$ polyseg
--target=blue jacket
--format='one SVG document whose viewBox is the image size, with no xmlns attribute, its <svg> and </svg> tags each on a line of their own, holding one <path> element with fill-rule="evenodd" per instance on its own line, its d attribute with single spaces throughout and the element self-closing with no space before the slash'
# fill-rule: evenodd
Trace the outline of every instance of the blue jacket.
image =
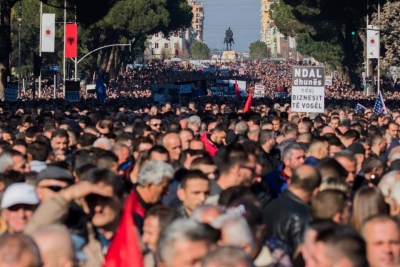
<svg viewBox="0 0 400 267">
<path fill-rule="evenodd" d="M 271 191 L 272 199 L 274 199 L 280 196 L 282 192 L 286 190 L 288 186 L 286 181 L 282 175 L 282 171 L 284 167 L 284 164 L 281 164 L 279 168 L 265 175 L 264 178 L 267 182 L 269 186 Z"/>
<path fill-rule="evenodd" d="M 313 167 L 317 167 L 316 166 L 320 161 L 320 160 L 312 156 L 311 156 L 306 159 L 304 164 L 309 165 Z"/>
</svg>

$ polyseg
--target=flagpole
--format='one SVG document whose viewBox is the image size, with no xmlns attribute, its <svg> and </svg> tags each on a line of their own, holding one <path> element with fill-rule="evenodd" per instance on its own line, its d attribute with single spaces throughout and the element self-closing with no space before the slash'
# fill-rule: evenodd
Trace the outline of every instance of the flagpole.
<svg viewBox="0 0 400 267">
<path fill-rule="evenodd" d="M 366 77 L 370 78 L 369 77 L 369 64 L 368 53 L 366 50 L 365 55 L 366 53 Z M 368 0 L 367 1 L 367 12 L 366 23 L 366 27 L 368 30 L 369 21 L 369 17 L 368 13 L 369 9 L 369 4 Z M 365 95 L 368 96 L 371 89 L 370 87 L 371 85 L 367 87 L 366 81 L 364 85 L 365 87 Z M 365 45 L 368 46 L 368 45 L 369 44 Z M 367 48 L 365 49 L 367 50 Z M 368 40 L 367 41 L 368 43 Z"/>
<path fill-rule="evenodd" d="M 39 47 L 39 56 L 41 59 L 42 53 L 42 48 L 41 48 L 43 40 L 42 39 L 42 17 L 43 13 L 42 9 L 43 5 L 42 6 L 42 1 L 40 1 L 40 30 Z M 38 87 L 39 93 L 38 91 L 39 98 L 40 100 L 41 96 L 41 71 L 40 69 L 40 74 L 38 78 Z"/>
<path fill-rule="evenodd" d="M 18 49 L 18 90 L 19 98 L 21 95 L 21 77 L 22 79 L 21 70 L 21 36 L 22 18 L 22 1 L 20 0 L 19 3 L 19 23 L 18 40 L 19 44 Z"/>
<path fill-rule="evenodd" d="M 78 75 L 77 62 L 78 52 L 78 48 L 77 48 L 75 60 L 75 81 L 78 81 Z M 74 6 L 75 10 L 75 25 L 77 22 L 76 9 L 76 5 Z M 76 29 L 77 33 L 76 31 L 76 38 L 77 36 L 76 42 L 78 42 L 78 28 Z"/>
<path fill-rule="evenodd" d="M 380 1 L 378 1 L 378 30 L 379 28 L 378 34 L 379 38 L 377 39 L 379 40 L 378 43 L 379 48 L 378 51 L 378 60 L 377 81 L 377 89 L 379 93 L 380 91 L 380 29 L 381 25 L 380 16 Z"/>
<path fill-rule="evenodd" d="M 65 58 L 66 42 L 66 0 L 64 0 L 64 34 L 63 51 L 63 95 L 65 99 L 65 93 L 66 75 L 66 62 Z"/>
</svg>

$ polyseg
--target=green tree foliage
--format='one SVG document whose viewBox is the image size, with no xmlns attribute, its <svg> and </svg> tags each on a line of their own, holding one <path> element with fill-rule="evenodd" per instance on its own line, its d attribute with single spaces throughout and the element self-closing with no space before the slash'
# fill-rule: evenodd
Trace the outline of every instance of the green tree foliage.
<svg viewBox="0 0 400 267">
<path fill-rule="evenodd" d="M 75 9 L 78 26 L 78 54 L 79 58 L 91 51 L 102 46 L 119 43 L 128 43 L 133 41 L 131 52 L 128 48 L 116 48 L 104 49 L 94 53 L 79 63 L 78 68 L 82 70 L 98 70 L 108 72 L 112 75 L 116 75 L 122 66 L 144 51 L 144 46 L 147 36 L 161 31 L 166 35 L 188 27 L 191 23 L 192 17 L 191 7 L 185 0 L 67 0 L 67 22 L 75 21 Z M 17 0 L 2 0 L 2 6 L 0 29 L 0 67 L 3 83 L 10 72 L 10 63 L 16 68 L 18 61 L 18 7 Z M 22 58 L 23 74 L 27 74 L 32 71 L 32 53 L 38 51 L 39 39 L 39 0 L 22 0 L 23 8 L 22 31 Z M 44 64 L 61 65 L 63 53 L 63 29 L 62 24 L 56 24 L 56 53 L 43 53 Z M 55 7 L 63 7 L 64 0 L 45 0 L 47 5 L 43 5 L 44 12 L 56 13 L 56 21 L 63 21 L 63 10 Z M 0 82 L 0 98 L 3 91 Z M 11 8 L 13 8 L 13 14 L 11 18 Z"/>
<path fill-rule="evenodd" d="M 353 83 L 358 83 L 357 71 L 363 60 L 363 51 L 364 45 L 363 41 L 358 35 L 354 36 L 350 33 L 356 29 L 365 27 L 365 18 L 367 14 L 367 9 L 363 8 L 367 3 L 363 0 L 340 0 L 336 1 L 326 0 L 282 0 L 280 4 L 274 6 L 273 18 L 276 22 L 278 29 L 288 33 L 288 30 L 293 30 L 294 34 L 301 34 L 306 33 L 309 35 L 304 37 L 303 41 L 314 41 L 323 45 L 311 45 L 312 49 L 305 47 L 299 46 L 299 50 L 308 51 L 309 55 L 314 57 L 318 60 L 322 61 L 323 56 L 320 49 L 325 44 L 330 44 L 332 49 L 330 53 L 337 56 L 333 61 L 338 61 Z M 369 3 L 372 6 L 376 4 L 378 0 L 370 0 Z M 343 56 L 339 53 L 337 53 L 339 49 L 343 51 Z M 299 23 L 293 22 L 295 18 Z"/>
<path fill-rule="evenodd" d="M 201 42 L 195 42 L 191 45 L 190 50 L 191 56 L 192 58 L 197 60 L 202 59 L 208 59 L 210 50 L 209 47 L 205 44 Z"/>
<path fill-rule="evenodd" d="M 261 59 L 267 57 L 267 44 L 263 42 L 259 41 L 257 41 L 252 43 L 251 43 L 249 47 L 250 53 L 250 57 L 256 59 Z"/>
<path fill-rule="evenodd" d="M 13 43 L 12 36 L 16 36 L 15 31 L 18 26 L 12 25 L 15 20 L 12 20 L 12 10 L 14 9 L 13 13 L 17 14 L 14 19 L 18 16 L 18 12 L 15 11 L 15 7 L 19 0 L 1 0 L 0 25 L 0 99 L 3 95 L 3 85 L 6 79 L 6 77 L 10 75 L 10 61 L 14 63 L 17 59 L 12 54 L 13 50 L 18 49 Z M 75 0 L 67 0 L 67 7 L 71 9 L 75 6 L 77 14 L 81 19 L 77 21 L 85 25 L 89 25 L 94 23 L 103 17 L 110 9 L 116 0 L 104 0 L 100 1 L 96 0 L 87 0 L 83 1 Z M 32 58 L 32 55 L 27 55 L 30 53 L 29 49 L 36 46 L 35 51 L 38 51 L 39 20 L 35 18 L 39 18 L 39 1 L 27 0 L 21 0 L 24 6 L 34 8 L 32 9 L 23 9 L 23 17 L 26 12 L 28 17 L 35 17 L 34 21 L 23 19 L 24 27 L 29 30 L 25 32 L 21 35 L 29 37 L 32 34 L 36 34 L 37 37 L 28 38 L 28 43 L 23 43 L 25 49 L 26 46 L 31 47 L 24 51 L 23 51 L 25 60 L 26 59 Z M 49 0 L 45 3 L 56 6 L 63 6 L 64 1 L 60 0 Z M 30 32 L 28 31 L 34 29 L 31 25 L 36 25 L 36 31 Z M 70 9 L 68 13 L 72 13 Z"/>
</svg>

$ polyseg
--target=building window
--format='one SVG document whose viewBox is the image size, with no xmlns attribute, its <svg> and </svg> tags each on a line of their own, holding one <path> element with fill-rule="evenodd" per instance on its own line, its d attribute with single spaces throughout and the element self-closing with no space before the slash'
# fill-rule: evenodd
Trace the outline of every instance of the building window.
<svg viewBox="0 0 400 267">
<path fill-rule="evenodd" d="M 196 25 L 197 30 L 199 27 L 199 25 Z"/>
<path fill-rule="evenodd" d="M 165 43 L 164 46 L 165 49 L 168 49 L 168 43 Z"/>
<path fill-rule="evenodd" d="M 199 19 L 196 19 L 196 23 L 200 22 L 199 21 Z"/>
<path fill-rule="evenodd" d="M 157 43 L 155 43 L 155 49 L 158 49 L 159 48 L 159 44 Z"/>
<path fill-rule="evenodd" d="M 155 37 L 159 37 L 159 33 L 155 33 Z"/>
<path fill-rule="evenodd" d="M 200 17 L 199 12 L 198 14 L 197 12 L 196 17 Z"/>
<path fill-rule="evenodd" d="M 174 49 L 178 49 L 178 43 L 174 43 Z"/>
</svg>

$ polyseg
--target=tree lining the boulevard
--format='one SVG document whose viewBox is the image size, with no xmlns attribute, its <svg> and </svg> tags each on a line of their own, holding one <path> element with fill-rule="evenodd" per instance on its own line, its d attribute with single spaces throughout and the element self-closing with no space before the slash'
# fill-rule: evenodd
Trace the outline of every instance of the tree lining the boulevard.
<svg viewBox="0 0 400 267">
<path fill-rule="evenodd" d="M 78 26 L 78 58 L 99 47 L 112 44 L 133 42 L 131 51 L 127 48 L 115 47 L 101 50 L 92 54 L 79 64 L 78 68 L 85 69 L 97 70 L 115 75 L 122 63 L 127 63 L 129 59 L 143 52 L 147 36 L 159 32 L 168 37 L 170 33 L 176 32 L 191 25 L 192 15 L 191 7 L 186 0 L 87 0 L 83 1 L 77 0 L 67 0 L 67 22 L 75 22 L 75 9 Z M 19 0 L 2 0 L 2 8 L 0 26 L 0 98 L 3 96 L 6 77 L 10 75 L 11 67 L 16 68 L 18 64 L 18 32 Z M 39 48 L 40 20 L 38 0 L 22 0 L 21 58 L 23 75 L 30 75 L 33 70 L 33 52 L 38 52 Z M 63 17 L 63 10 L 51 6 L 63 7 L 64 0 L 46 0 L 46 3 L 53 6 L 43 5 L 43 12 L 56 13 L 55 53 L 43 53 L 43 65 L 52 64 L 62 65 L 63 53 L 63 29 L 62 25 Z"/>
<path fill-rule="evenodd" d="M 359 80 L 358 75 L 361 71 L 365 41 L 365 35 L 360 31 L 355 35 L 351 34 L 358 29 L 365 27 L 367 11 L 365 0 L 339 0 L 335 1 L 327 0 L 283 0 L 278 3 L 271 6 L 271 14 L 277 28 L 285 35 L 292 35 L 298 37 L 297 48 L 300 53 L 313 57 L 318 61 L 329 64 L 333 68 L 341 68 L 342 70 L 354 84 L 358 84 Z M 376 5 L 379 0 L 369 0 L 370 7 Z M 367 12 L 372 12 L 371 9 Z"/>
</svg>

